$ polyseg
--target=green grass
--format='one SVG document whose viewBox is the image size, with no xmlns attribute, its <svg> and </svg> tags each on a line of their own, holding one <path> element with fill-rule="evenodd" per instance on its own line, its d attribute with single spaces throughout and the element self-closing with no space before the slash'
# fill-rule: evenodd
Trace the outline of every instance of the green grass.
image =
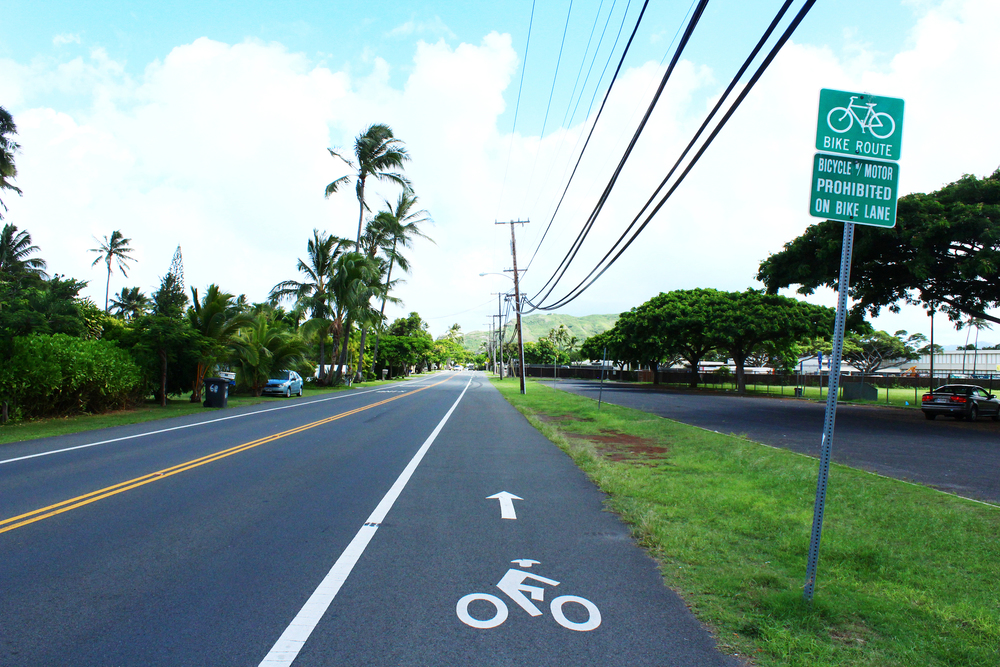
<svg viewBox="0 0 1000 667">
<path fill-rule="evenodd" d="M 743 655 L 759 666 L 1000 666 L 1000 509 L 838 465 L 832 465 L 815 598 L 811 606 L 803 601 L 802 592 L 818 467 L 817 460 L 736 437 L 713 433 L 637 411 L 606 404 L 598 412 L 596 402 L 531 382 L 521 397 L 515 380 L 493 381 L 507 399 L 551 440 L 563 448 L 609 497 L 609 505 L 631 526 L 636 539 L 659 561 L 665 584 L 679 592 L 702 622 L 715 629 L 721 649 Z M 623 435 L 641 438 L 640 444 L 623 442 Z"/>
<path fill-rule="evenodd" d="M 151 400 L 134 409 L 100 414 L 91 414 L 60 418 L 50 418 L 0 425 L 0 445 L 32 439 L 68 434 L 122 425 L 134 424 L 174 417 L 212 412 L 216 409 L 204 408 L 200 402 L 190 403 L 190 393 L 169 399 L 166 408 Z M 227 403 L 229 408 L 241 407 L 265 402 L 286 400 L 279 398 L 237 395 L 229 397 Z M 347 387 L 323 388 L 312 388 L 307 385 L 304 389 L 304 397 L 345 390 Z M 391 381 L 374 381 L 354 385 L 356 389 L 395 382 Z"/>
</svg>

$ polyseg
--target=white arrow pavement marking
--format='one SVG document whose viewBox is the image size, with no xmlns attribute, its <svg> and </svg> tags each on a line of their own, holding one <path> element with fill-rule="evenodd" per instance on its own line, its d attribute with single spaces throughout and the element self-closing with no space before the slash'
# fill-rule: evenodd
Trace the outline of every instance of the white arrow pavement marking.
<svg viewBox="0 0 1000 667">
<path fill-rule="evenodd" d="M 351 542 L 313 593 L 261 662 L 258 667 L 288 667 L 294 660 L 345 582 L 379 527 L 426 453 L 453 413 L 469 387 L 472 379 L 471 375 L 469 381 L 455 402 L 418 450 Z"/>
<path fill-rule="evenodd" d="M 500 503 L 501 515 L 501 519 L 507 519 L 516 520 L 516 515 L 513 503 L 513 500 L 522 500 L 524 499 L 505 491 L 487 497 L 487 499 L 498 499 Z"/>
</svg>

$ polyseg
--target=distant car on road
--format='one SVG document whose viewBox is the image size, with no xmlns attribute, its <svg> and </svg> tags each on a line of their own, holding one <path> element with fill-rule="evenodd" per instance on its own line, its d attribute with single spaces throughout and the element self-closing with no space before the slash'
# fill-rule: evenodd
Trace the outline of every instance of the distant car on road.
<svg viewBox="0 0 1000 667">
<path fill-rule="evenodd" d="M 989 416 L 995 421 L 1000 421 L 1000 400 L 977 385 L 950 384 L 941 386 L 922 396 L 921 408 L 927 420 L 933 420 L 939 415 L 951 415 L 957 420 L 966 420 L 975 421 L 980 416 Z"/>
<path fill-rule="evenodd" d="M 303 381 L 300 375 L 293 371 L 283 370 L 271 374 L 269 379 L 262 390 L 262 395 L 276 395 L 283 396 L 287 398 L 294 394 L 298 396 L 302 396 L 303 390 Z"/>
</svg>

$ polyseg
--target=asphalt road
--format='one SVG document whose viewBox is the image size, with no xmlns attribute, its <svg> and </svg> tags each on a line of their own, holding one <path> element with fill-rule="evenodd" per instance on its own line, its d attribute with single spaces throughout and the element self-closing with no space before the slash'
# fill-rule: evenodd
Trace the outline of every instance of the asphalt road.
<svg viewBox="0 0 1000 667">
<path fill-rule="evenodd" d="M 920 411 L 868 406 L 839 405 L 837 412 L 832 457 L 837 462 L 991 503 L 1000 503 L 1000 424 L 987 420 L 974 423 L 958 422 L 945 418 L 927 422 Z M 744 435 L 756 441 L 814 456 L 819 456 L 825 407 L 824 403 L 791 399 L 746 397 L 666 389 L 604 382 L 603 401 L 640 410 L 722 433 Z M 559 389 L 597 399 L 600 387 L 595 381 L 565 380 L 554 383 Z"/>
<path fill-rule="evenodd" d="M 624 524 L 603 508 L 604 497 L 561 451 L 541 436 L 479 375 L 457 372 L 374 389 L 299 400 L 277 400 L 261 406 L 3 446 L 0 459 L 0 665 L 168 665 L 550 665 L 709 666 L 738 664 L 717 650 L 711 637 L 662 581 L 653 561 L 633 543 Z"/>
</svg>

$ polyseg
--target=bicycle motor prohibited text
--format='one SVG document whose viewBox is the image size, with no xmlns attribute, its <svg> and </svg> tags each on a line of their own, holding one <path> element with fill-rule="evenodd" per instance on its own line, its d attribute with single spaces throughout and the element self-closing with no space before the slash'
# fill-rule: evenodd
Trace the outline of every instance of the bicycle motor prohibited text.
<svg viewBox="0 0 1000 667">
<path fill-rule="evenodd" d="M 810 213 L 813 217 L 884 227 L 895 227 L 899 172 L 899 166 L 895 163 L 817 154 L 814 159 L 810 207 Z"/>
<path fill-rule="evenodd" d="M 817 125 L 816 149 L 826 152 L 888 160 L 898 160 L 900 156 L 904 106 L 903 99 L 826 89 L 820 91 L 819 113 Z"/>
</svg>

